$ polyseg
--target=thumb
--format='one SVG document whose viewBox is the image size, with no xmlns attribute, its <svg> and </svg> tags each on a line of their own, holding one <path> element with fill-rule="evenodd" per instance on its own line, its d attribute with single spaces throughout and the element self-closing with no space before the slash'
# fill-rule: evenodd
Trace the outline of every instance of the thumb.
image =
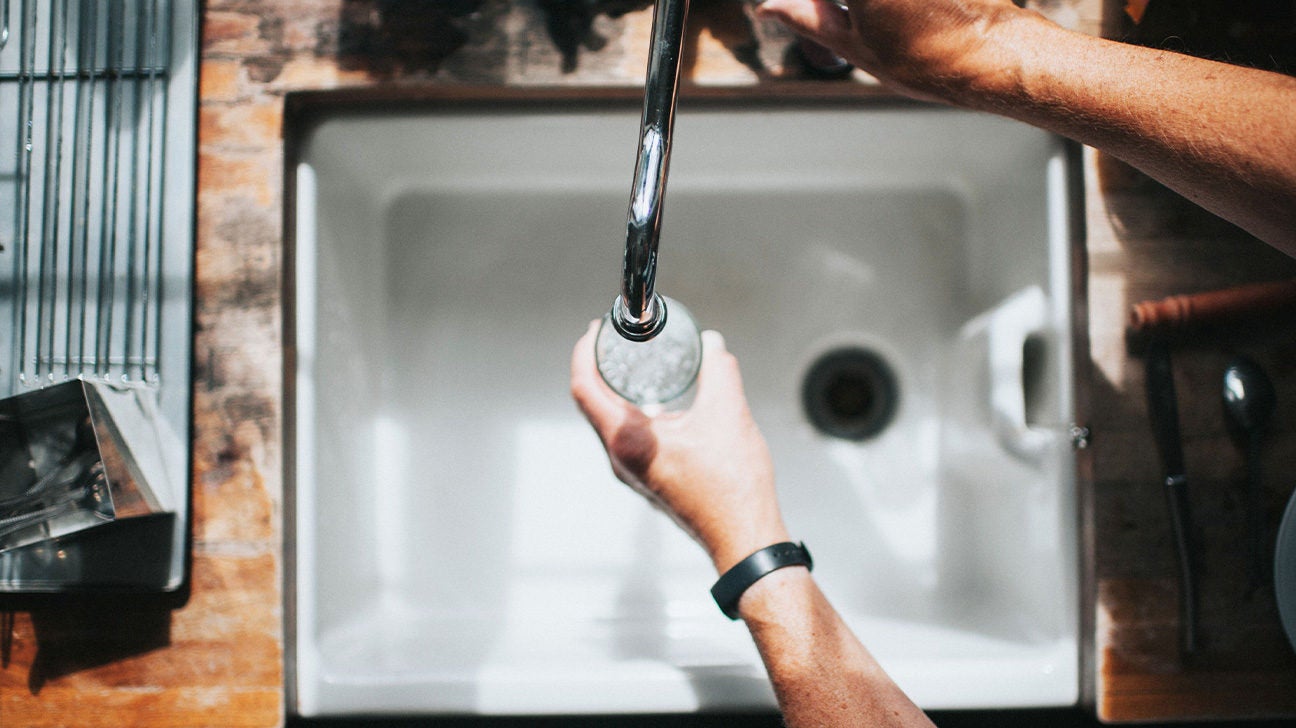
<svg viewBox="0 0 1296 728">
<path fill-rule="evenodd" d="M 718 401 L 742 401 L 744 397 L 741 375 L 737 360 L 728 350 L 721 334 L 712 330 L 702 332 L 703 354 L 698 384 L 697 402 Z"/>
</svg>

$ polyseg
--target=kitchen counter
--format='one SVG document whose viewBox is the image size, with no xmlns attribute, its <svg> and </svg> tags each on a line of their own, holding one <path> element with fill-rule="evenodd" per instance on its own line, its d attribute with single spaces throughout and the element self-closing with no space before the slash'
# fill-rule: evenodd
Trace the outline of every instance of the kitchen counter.
<svg viewBox="0 0 1296 728">
<path fill-rule="evenodd" d="M 283 724 L 281 361 L 282 125 L 284 95 L 291 91 L 391 84 L 466 84 L 495 87 L 558 85 L 640 85 L 652 15 L 641 8 L 618 18 L 564 17 L 550 27 L 537 4 L 523 0 L 410 3 L 410 12 L 377 0 L 207 0 L 202 42 L 197 211 L 193 585 L 190 603 L 173 613 L 142 608 L 10 615 L 0 622 L 0 725 L 271 726 Z M 1117 720 L 1296 712 L 1296 656 L 1284 645 L 1272 606 L 1261 597 L 1243 598 L 1238 576 L 1240 459 L 1225 435 L 1218 411 L 1218 373 L 1229 350 L 1245 350 L 1270 367 L 1286 405 L 1265 454 L 1268 514 L 1273 522 L 1292 486 L 1281 479 L 1296 459 L 1296 349 L 1291 333 L 1232 342 L 1196 340 L 1176 350 L 1176 369 L 1198 521 L 1204 530 L 1203 654 L 1185 661 L 1176 649 L 1175 573 L 1158 470 L 1143 404 L 1141 362 L 1124 340 L 1125 309 L 1133 301 L 1296 275 L 1296 264 L 1191 206 L 1134 172 L 1089 150 L 1085 153 L 1088 317 L 1082 329 L 1091 342 L 1084 410 L 1092 444 L 1081 453 L 1087 652 L 1085 698 L 1100 717 Z M 870 93 L 867 78 L 809 82 L 788 55 L 789 35 L 778 27 L 753 22 L 737 2 L 694 0 L 686 65 L 689 82 L 763 95 Z M 1033 4 L 1070 28 L 1119 36 L 1124 23 L 1120 11 L 1097 0 L 1042 0 Z"/>
<path fill-rule="evenodd" d="M 1296 715 L 1296 657 L 1282 632 L 1271 587 L 1248 588 L 1244 497 L 1245 461 L 1226 429 L 1222 406 L 1222 373 L 1234 355 L 1247 355 L 1262 365 L 1274 380 L 1279 403 L 1262 456 L 1264 522 L 1269 550 L 1293 484 L 1288 475 L 1296 461 L 1296 321 L 1281 321 L 1247 330 L 1195 332 L 1175 337 L 1171 348 L 1198 555 L 1199 649 L 1189 656 L 1180 649 L 1177 565 L 1162 482 L 1164 477 L 1146 407 L 1144 365 L 1138 340 L 1126 336 L 1124 323 L 1132 303 L 1293 277 L 1296 263 L 1196 207 L 1119 162 L 1091 152 L 1086 155 L 1091 372 L 1088 407 L 1092 444 L 1080 462 L 1090 481 L 1082 493 L 1087 559 L 1086 587 L 1093 629 L 1089 693 L 1101 718 L 1117 721 Z"/>
</svg>

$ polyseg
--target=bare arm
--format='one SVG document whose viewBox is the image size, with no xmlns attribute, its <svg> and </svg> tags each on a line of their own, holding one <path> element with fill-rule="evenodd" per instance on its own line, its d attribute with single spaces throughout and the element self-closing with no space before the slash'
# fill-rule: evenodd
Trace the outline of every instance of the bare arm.
<svg viewBox="0 0 1296 728">
<path fill-rule="evenodd" d="M 787 725 L 795 728 L 803 726 L 932 726 L 930 721 L 891 680 L 833 608 L 804 568 L 787 568 L 774 572 L 754 584 L 743 596 L 738 606 L 764 661 Z"/>
<path fill-rule="evenodd" d="M 827 0 L 768 0 L 760 10 L 823 44 L 896 89 L 913 96 L 1001 114 L 1062 134 L 1116 156 L 1291 256 L 1296 257 L 1296 127 L 1290 112 L 1296 105 L 1296 78 L 1173 53 L 1124 44 L 1065 30 L 1032 11 L 1020 9 L 1007 0 L 851 0 L 849 13 Z"/>
<path fill-rule="evenodd" d="M 571 387 L 574 399 L 603 442 L 616 475 L 674 518 L 707 551 L 719 574 L 758 549 L 789 539 L 775 495 L 773 468 L 766 445 L 748 410 L 737 363 L 716 332 L 704 332 L 704 354 L 695 403 L 686 411 L 651 418 L 612 392 L 602 381 L 595 367 L 593 345 L 597 326 L 592 326 L 573 351 Z M 885 673 L 841 619 L 804 567 L 787 567 L 758 580 L 739 600 L 739 614 L 751 630 L 788 726 L 931 726 L 930 722 Z"/>
</svg>

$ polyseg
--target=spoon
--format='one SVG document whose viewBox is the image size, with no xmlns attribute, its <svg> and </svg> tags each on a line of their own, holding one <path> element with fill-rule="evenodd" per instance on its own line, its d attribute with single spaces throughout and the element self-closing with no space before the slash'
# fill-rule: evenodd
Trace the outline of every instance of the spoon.
<svg viewBox="0 0 1296 728">
<path fill-rule="evenodd" d="M 1256 588 L 1265 581 L 1265 556 L 1263 550 L 1263 525 L 1261 502 L 1260 454 L 1262 441 L 1275 408 L 1276 398 L 1272 383 L 1261 367 L 1251 360 L 1239 357 L 1226 368 L 1223 377 L 1223 402 L 1225 414 L 1239 446 L 1246 450 L 1247 480 L 1246 501 L 1248 538 L 1250 554 L 1249 574 L 1251 587 Z"/>
</svg>

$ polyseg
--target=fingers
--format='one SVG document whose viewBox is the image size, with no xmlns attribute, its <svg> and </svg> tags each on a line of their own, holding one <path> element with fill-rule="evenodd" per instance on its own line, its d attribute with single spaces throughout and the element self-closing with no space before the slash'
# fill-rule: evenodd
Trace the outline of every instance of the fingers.
<svg viewBox="0 0 1296 728">
<path fill-rule="evenodd" d="M 596 320 L 591 322 L 586 332 L 578 341 L 573 350 L 571 362 L 571 393 L 578 407 L 602 439 L 619 422 L 624 418 L 626 403 L 605 384 L 597 369 L 594 349 L 600 323 Z"/>
<path fill-rule="evenodd" d="M 579 384 L 588 380 L 590 375 L 597 376 L 597 372 L 594 354 L 594 347 L 599 325 L 599 320 L 593 320 L 588 325 L 586 331 L 576 343 L 572 353 L 571 365 L 572 387 L 574 391 Z"/>
<path fill-rule="evenodd" d="M 845 9 L 831 0 L 767 0 L 756 7 L 760 15 L 780 21 L 799 34 L 817 40 L 828 46 L 832 47 L 847 36 L 851 29 L 849 15 Z"/>
</svg>

